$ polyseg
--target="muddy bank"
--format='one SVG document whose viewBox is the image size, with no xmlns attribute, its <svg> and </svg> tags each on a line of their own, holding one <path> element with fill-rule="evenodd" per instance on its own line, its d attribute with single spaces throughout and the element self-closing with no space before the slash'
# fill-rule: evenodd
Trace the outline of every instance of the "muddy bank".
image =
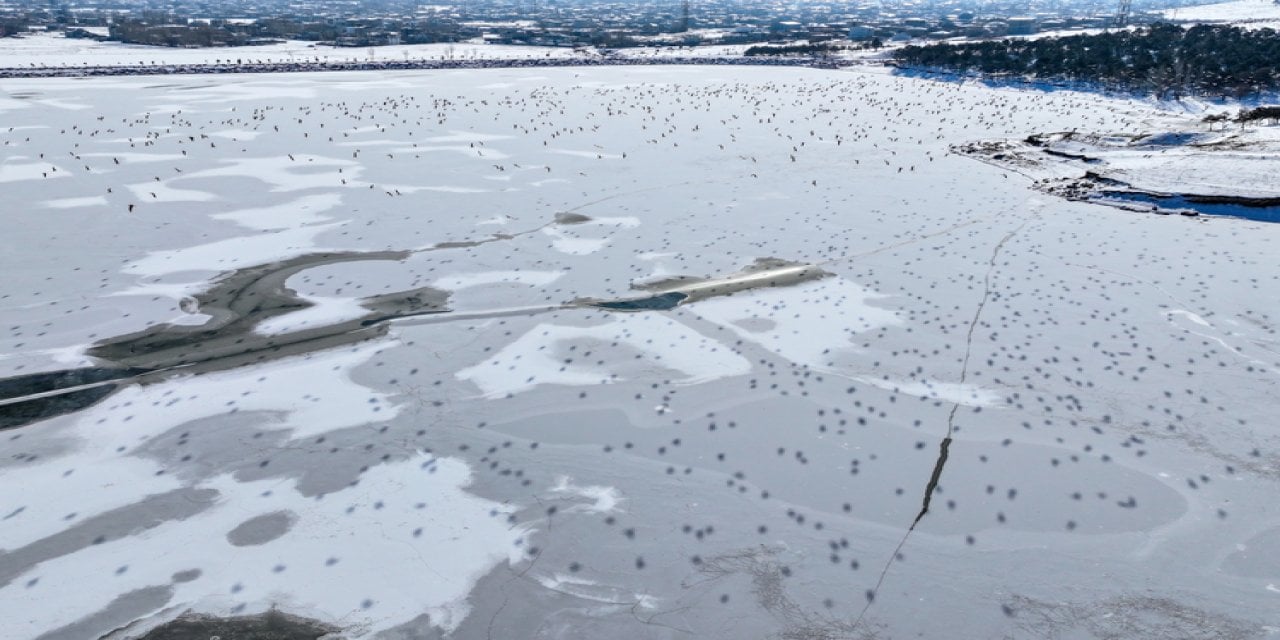
<svg viewBox="0 0 1280 640">
<path fill-rule="evenodd" d="M 368 313 L 350 320 L 287 333 L 264 335 L 253 330 L 263 321 L 315 306 L 285 285 L 288 279 L 300 271 L 317 266 L 357 261 L 404 260 L 410 252 L 333 252 L 312 254 L 237 270 L 218 278 L 209 289 L 183 302 L 184 309 L 208 315 L 210 320 L 199 326 L 160 324 L 139 332 L 100 341 L 85 352 L 104 365 L 100 367 L 42 373 L 0 380 L 0 430 L 18 427 L 49 417 L 77 411 L 99 402 L 124 384 L 156 382 L 174 375 L 210 372 L 350 344 L 382 336 L 387 332 L 386 319 L 447 312 L 448 293 L 427 287 L 366 298 L 359 303 Z"/>
<path fill-rule="evenodd" d="M 265 321 L 315 306 L 286 285 L 290 277 L 308 268 L 350 262 L 403 260 L 417 251 L 333 252 L 310 254 L 233 271 L 215 280 L 210 288 L 183 302 L 183 309 L 208 315 L 210 320 L 198 326 L 164 324 L 99 342 L 85 352 L 103 364 L 99 367 L 42 373 L 0 380 L 0 430 L 24 426 L 43 419 L 75 412 L 98 403 L 126 384 L 148 384 L 179 375 L 220 371 L 378 338 L 388 333 L 391 321 L 407 319 L 416 324 L 484 319 L 536 314 L 583 307 L 632 312 L 670 310 L 677 306 L 753 289 L 792 286 L 831 275 L 816 265 L 773 258 L 760 258 L 742 270 L 721 277 L 676 277 L 632 286 L 646 295 L 612 300 L 584 298 L 543 306 L 494 309 L 453 314 L 448 307 L 450 292 L 427 287 L 378 295 L 358 300 L 367 313 L 344 321 L 278 334 L 261 334 L 254 329 Z M 591 220 L 579 214 L 561 213 L 552 224 L 576 224 Z"/>
<path fill-rule="evenodd" d="M 310 344 L 366 327 L 355 321 L 273 336 L 256 335 L 252 329 L 261 322 L 314 306 L 284 284 L 290 277 L 303 270 L 317 266 L 359 261 L 404 260 L 409 252 L 351 253 L 309 254 L 277 262 L 236 270 L 216 280 L 211 288 L 194 296 L 194 302 L 184 305 L 212 317 L 205 324 L 194 326 L 162 324 L 143 331 L 103 341 L 87 350 L 87 355 L 123 366 L 150 370 L 167 369 L 256 354 L 260 360 L 288 354 L 290 346 L 307 344 L 309 349 L 321 348 Z M 369 316 L 419 312 L 423 310 L 443 311 L 447 295 L 443 292 L 404 292 L 401 298 L 370 299 L 361 304 L 370 310 Z"/>
<path fill-rule="evenodd" d="M 214 280 L 210 288 L 183 302 L 183 309 L 211 316 L 207 322 L 196 326 L 161 324 L 142 331 L 99 342 L 87 351 L 87 355 L 129 369 L 151 372 L 181 368 L 189 372 L 211 371 L 338 346 L 380 336 L 386 332 L 385 322 L 393 319 L 448 312 L 449 292 L 425 287 L 362 298 L 358 304 L 369 312 L 360 317 L 319 327 L 272 335 L 256 333 L 254 328 L 271 319 L 315 306 L 286 286 L 288 279 L 300 272 L 314 267 L 355 262 L 382 261 L 401 262 L 418 253 L 474 247 L 536 233 L 550 226 L 581 224 L 592 219 L 581 214 L 559 213 L 551 221 L 528 230 L 510 234 L 497 234 L 477 240 L 442 242 L 418 250 L 314 253 L 232 271 Z"/>
</svg>

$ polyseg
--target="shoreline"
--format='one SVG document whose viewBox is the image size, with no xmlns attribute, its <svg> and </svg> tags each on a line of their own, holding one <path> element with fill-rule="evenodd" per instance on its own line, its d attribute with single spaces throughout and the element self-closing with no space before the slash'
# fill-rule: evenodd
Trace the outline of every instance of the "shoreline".
<svg viewBox="0 0 1280 640">
<path fill-rule="evenodd" d="M 224 64 L 193 63 L 189 64 L 125 65 L 37 68 L 0 68 L 0 78 L 64 78 L 68 77 L 239 74 L 363 71 L 443 70 L 514 68 L 629 66 L 771 66 L 812 67 L 829 69 L 841 67 L 840 61 L 807 56 L 769 58 L 738 56 L 734 57 L 658 57 L 649 59 L 628 57 L 588 59 L 499 59 L 477 60 L 427 60 L 356 62 L 283 62 Z"/>
</svg>

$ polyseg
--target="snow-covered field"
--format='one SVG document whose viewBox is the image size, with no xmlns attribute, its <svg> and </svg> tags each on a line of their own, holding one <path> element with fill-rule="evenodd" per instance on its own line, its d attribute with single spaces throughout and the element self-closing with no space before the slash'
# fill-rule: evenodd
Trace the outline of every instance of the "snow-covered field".
<svg viewBox="0 0 1280 640">
<path fill-rule="evenodd" d="M 168 64 L 213 64 L 239 61 L 261 63 L 320 62 L 366 62 L 420 60 L 482 60 L 493 59 L 516 60 L 554 58 L 571 58 L 596 55 L 567 48 L 455 43 L 387 46 L 354 48 L 325 46 L 303 41 L 287 41 L 279 44 L 237 47 L 181 48 L 159 47 L 67 38 L 55 33 L 36 33 L 20 38 L 0 38 L 0 68 L 24 67 L 33 65 L 52 66 L 114 66 Z"/>
<path fill-rule="evenodd" d="M 324 46 L 313 42 L 293 41 L 270 45 L 237 47 L 181 48 L 147 46 L 66 38 L 60 34 L 35 33 L 19 38 L 0 38 L 0 69 L 32 67 L 70 67 L 247 64 L 404 62 L 580 60 L 585 63 L 599 62 L 605 56 L 616 59 L 645 61 L 678 59 L 738 58 L 752 45 L 745 44 L 686 46 L 665 45 L 603 50 L 598 49 L 463 43 L 385 46 L 358 48 Z M 851 50 L 834 54 L 835 60 L 854 61 L 883 56 L 883 51 Z M 808 41 L 797 41 L 790 44 L 804 44 Z"/>
<path fill-rule="evenodd" d="M 1167 9 L 1162 12 L 1165 17 L 1181 21 L 1250 23 L 1262 21 L 1280 23 L 1280 5 L 1272 0 L 1236 0 L 1231 2 L 1207 4 Z"/>
<path fill-rule="evenodd" d="M 274 609 L 338 627 L 343 638 L 1066 638 L 1268 638 L 1280 633 L 1280 437 L 1278 433 L 1280 225 L 1237 219 L 1146 215 L 1046 196 L 1021 174 L 948 152 L 953 143 L 1071 130 L 1137 134 L 1197 128 L 1197 117 L 1159 111 L 1147 104 L 1068 92 L 1032 93 L 844 70 L 636 67 L 9 80 L 0 85 L 0 250 L 6 258 L 0 302 L 0 379 L 93 364 L 85 351 L 140 331 L 170 336 L 265 318 L 237 339 L 251 345 L 367 318 L 384 332 L 351 331 L 349 339 L 143 374 L 94 405 L 0 431 L 0 616 L 6 638 L 134 638 L 189 612 L 235 617 Z M 572 302 L 641 297 L 638 285 L 731 275 L 765 257 L 815 266 L 823 276 L 633 313 Z M 434 291 L 451 311 L 388 320 L 369 315 L 397 296 L 415 300 Z M 206 295 L 251 274 L 261 304 Z"/>
</svg>

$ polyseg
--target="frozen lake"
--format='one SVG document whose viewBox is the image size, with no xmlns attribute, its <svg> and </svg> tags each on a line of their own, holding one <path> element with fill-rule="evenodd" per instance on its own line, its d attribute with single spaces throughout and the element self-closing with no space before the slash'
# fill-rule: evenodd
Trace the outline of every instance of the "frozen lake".
<svg viewBox="0 0 1280 640">
<path fill-rule="evenodd" d="M 0 494 L 0 618 L 13 639 L 140 638 L 176 618 L 250 616 L 274 610 L 303 620 L 295 637 L 363 638 L 1269 638 L 1280 634 L 1280 435 L 1275 424 L 1280 377 L 1280 225 L 1242 219 L 1151 215 L 1052 197 L 1020 173 L 949 152 L 952 144 L 1075 129 L 1113 133 L 1195 129 L 1199 120 L 1142 103 L 1067 92 L 1031 93 L 851 71 L 710 67 L 605 68 L 6 80 L 0 90 L 0 250 L 6 258 L 0 297 Z M 92 367 L 74 406 L 33 408 L 28 395 L 71 383 L 35 374 Z"/>
</svg>

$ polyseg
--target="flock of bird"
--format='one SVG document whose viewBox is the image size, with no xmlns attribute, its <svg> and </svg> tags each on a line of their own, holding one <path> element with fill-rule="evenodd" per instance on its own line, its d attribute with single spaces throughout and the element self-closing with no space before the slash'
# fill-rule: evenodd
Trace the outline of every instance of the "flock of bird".
<svg viewBox="0 0 1280 640">
<path fill-rule="evenodd" d="M 30 352 L 105 338 L 77 318 L 138 278 L 120 271 L 146 251 L 217 243 L 246 233 L 209 217 L 234 209 L 286 205 L 299 196 L 334 193 L 342 202 L 306 224 L 346 221 L 319 234 L 315 245 L 351 251 L 435 248 L 399 263 L 317 268 L 289 281 L 303 296 L 337 300 L 430 286 L 460 272 L 546 273 L 551 283 L 531 287 L 515 276 L 490 291 L 459 289 L 455 302 L 498 308 L 634 295 L 633 285 L 666 276 L 721 276 L 767 256 L 812 263 L 834 274 L 815 283 L 624 317 L 602 310 L 567 310 L 495 320 L 402 327 L 398 346 L 377 353 L 355 379 L 404 405 L 383 423 L 355 425 L 319 437 L 289 439 L 268 427 L 240 426 L 225 467 L 193 469 L 201 458 L 164 457 L 167 472 L 257 478 L 333 475 L 343 487 L 371 468 L 423 451 L 465 459 L 476 472 L 476 492 L 523 507 L 505 518 L 541 531 L 526 551 L 540 569 L 589 577 L 634 572 L 636 582 L 698 609 L 681 623 L 706 634 L 740 593 L 713 580 L 681 597 L 675 585 L 688 575 L 726 570 L 726 553 L 762 545 L 786 556 L 735 560 L 734 571 L 813 577 L 764 605 L 778 625 L 824 637 L 859 637 L 891 588 L 895 603 L 880 621 L 902 624 L 913 593 L 930 572 L 911 559 L 978 547 L 1005 531 L 1106 535 L 1160 528 L 1190 513 L 1225 523 L 1238 511 L 1225 479 L 1243 476 L 1280 481 L 1274 438 L 1252 430 L 1268 418 L 1241 398 L 1275 386 L 1280 367 L 1271 297 L 1280 284 L 1252 227 L 1140 216 L 1038 197 L 1020 178 L 947 152 L 950 144 L 1057 129 L 1134 130 L 1172 122 L 1146 106 L 1073 94 L 1045 94 L 860 74 L 775 70 L 645 70 L 622 76 L 611 70 L 491 73 L 493 84 L 461 83 L 429 74 L 292 82 L 226 93 L 197 86 L 141 89 L 127 114 L 105 102 L 53 118 L 48 129 L 11 128 L 0 136 L 7 162 L 39 168 L 21 181 L 15 221 L 56 197 L 83 198 L 87 206 L 53 210 L 53 238 L 30 229 L 14 237 L 41 243 L 44 263 L 0 294 L 5 369 Z M 476 365 L 514 369 L 525 355 L 502 350 L 523 335 L 536 342 L 547 326 L 616 328 L 616 339 L 549 340 L 537 347 L 568 373 L 602 381 L 582 387 L 550 384 L 485 400 L 456 372 Z M 751 373 L 690 384 L 673 353 L 696 346 L 742 358 Z M 620 491 L 626 508 L 599 510 L 546 489 L 564 475 Z M 156 295 L 123 323 L 140 330 L 182 313 L 178 300 Z M 7 435 L 6 447 L 35 465 L 39 427 Z M 936 494 L 921 526 L 932 538 L 914 546 L 898 536 L 920 513 L 922 495 Z M 103 433 L 147 408 L 108 403 L 100 411 Z M 198 442 L 202 435 L 189 425 L 173 425 L 154 438 Z M 664 323 L 657 342 L 633 338 L 644 323 Z M 1213 498 L 1190 504 L 1182 494 L 1222 488 Z M 565 211 L 588 217 L 579 224 L 552 224 Z M 949 462 L 938 444 L 954 432 Z"/>
</svg>

